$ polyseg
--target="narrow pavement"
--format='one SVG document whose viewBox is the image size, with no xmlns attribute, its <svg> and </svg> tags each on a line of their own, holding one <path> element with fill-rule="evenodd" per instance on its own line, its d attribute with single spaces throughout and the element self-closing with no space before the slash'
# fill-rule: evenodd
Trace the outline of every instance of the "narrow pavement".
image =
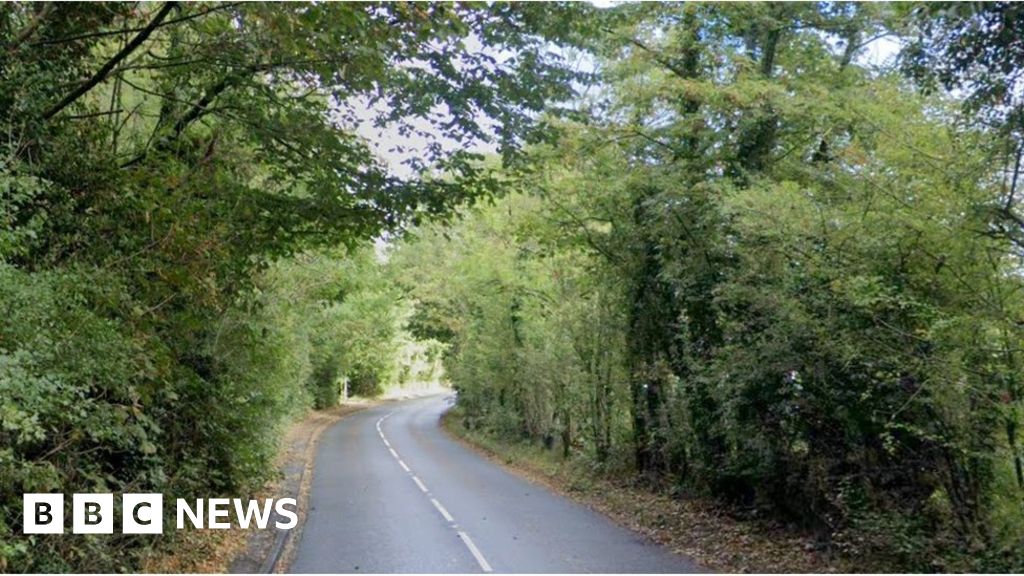
<svg viewBox="0 0 1024 576">
<path fill-rule="evenodd" d="M 591 510 L 510 473 L 449 438 L 439 427 L 439 417 L 451 404 L 451 397 L 437 396 L 381 406 L 345 417 L 325 433 L 320 443 L 310 494 L 308 516 L 291 570 L 298 573 L 329 572 L 357 573 L 426 572 L 555 572 L 684 573 L 701 571 L 700 567 Z"/>
</svg>

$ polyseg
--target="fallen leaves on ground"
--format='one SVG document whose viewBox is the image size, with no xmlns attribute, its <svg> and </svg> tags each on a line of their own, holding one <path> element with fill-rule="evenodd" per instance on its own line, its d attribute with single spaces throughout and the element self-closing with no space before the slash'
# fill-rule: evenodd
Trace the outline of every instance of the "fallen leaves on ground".
<svg viewBox="0 0 1024 576">
<path fill-rule="evenodd" d="M 842 559 L 819 552 L 812 537 L 788 526 L 766 520 L 737 518 L 726 507 L 709 500 L 693 498 L 675 498 L 634 480 L 617 480 L 603 477 L 573 461 L 561 461 L 550 452 L 538 447 L 505 444 L 483 435 L 466 430 L 453 419 L 444 418 L 444 427 L 466 444 L 531 481 L 548 487 L 556 492 L 580 502 L 681 555 L 692 559 L 705 568 L 716 571 L 762 573 L 812 573 L 854 571 Z"/>
</svg>

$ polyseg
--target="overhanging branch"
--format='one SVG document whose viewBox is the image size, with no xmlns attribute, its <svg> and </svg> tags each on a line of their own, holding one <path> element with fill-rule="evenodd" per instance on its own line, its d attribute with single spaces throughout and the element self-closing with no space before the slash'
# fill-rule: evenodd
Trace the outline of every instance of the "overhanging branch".
<svg viewBox="0 0 1024 576">
<path fill-rule="evenodd" d="M 56 104 L 47 110 L 42 116 L 43 120 L 48 120 L 81 97 L 105 79 L 116 66 L 138 48 L 152 33 L 166 17 L 177 3 L 172 1 L 165 3 L 146 27 L 142 30 L 112 58 L 108 61 L 90 78 Z"/>
</svg>

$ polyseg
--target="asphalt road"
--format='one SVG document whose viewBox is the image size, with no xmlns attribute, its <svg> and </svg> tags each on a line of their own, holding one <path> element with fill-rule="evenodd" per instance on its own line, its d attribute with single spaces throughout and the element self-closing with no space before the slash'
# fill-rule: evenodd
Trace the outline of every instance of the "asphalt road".
<svg viewBox="0 0 1024 576">
<path fill-rule="evenodd" d="M 697 565 L 586 508 L 508 472 L 449 438 L 439 427 L 439 416 L 450 406 L 451 398 L 438 396 L 385 405 L 347 416 L 325 433 L 319 445 L 306 521 L 291 572 L 431 572 L 608 572 L 653 573 L 702 571 Z"/>
</svg>

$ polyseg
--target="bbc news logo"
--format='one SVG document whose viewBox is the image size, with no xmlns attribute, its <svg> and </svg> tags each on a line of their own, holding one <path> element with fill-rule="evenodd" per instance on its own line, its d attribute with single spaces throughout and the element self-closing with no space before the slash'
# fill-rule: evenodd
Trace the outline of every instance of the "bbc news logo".
<svg viewBox="0 0 1024 576">
<path fill-rule="evenodd" d="M 176 529 L 181 530 L 188 525 L 200 529 L 228 529 L 232 527 L 231 519 L 232 511 L 239 528 L 248 529 L 252 525 L 259 529 L 266 529 L 275 511 L 278 518 L 273 525 L 278 529 L 287 530 L 295 527 L 298 521 L 296 500 L 292 498 L 257 500 L 228 499 L 224 498 L 198 499 L 193 503 L 179 497 L 176 501 Z M 72 494 L 72 534 L 113 534 L 115 516 L 114 493 Z M 121 498 L 120 532 L 124 534 L 163 534 L 163 494 L 136 494 L 124 493 Z M 23 495 L 23 534 L 61 534 L 65 533 L 64 494 L 31 493 Z"/>
</svg>

